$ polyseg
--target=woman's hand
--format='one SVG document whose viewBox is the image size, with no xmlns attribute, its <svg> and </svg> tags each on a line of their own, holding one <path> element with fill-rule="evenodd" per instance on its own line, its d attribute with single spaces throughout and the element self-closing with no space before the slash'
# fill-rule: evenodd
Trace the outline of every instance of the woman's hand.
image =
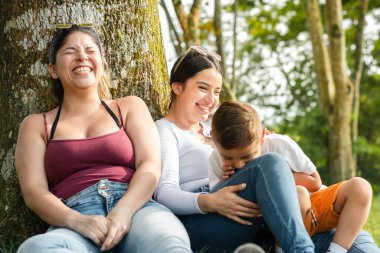
<svg viewBox="0 0 380 253">
<path fill-rule="evenodd" d="M 129 211 L 125 209 L 121 209 L 118 211 L 114 209 L 107 215 L 106 220 L 107 218 L 108 233 L 102 245 L 100 250 L 103 251 L 110 249 L 117 245 L 121 240 L 130 230 L 131 225 L 132 213 Z"/>
<path fill-rule="evenodd" d="M 233 220 L 241 224 L 246 225 L 252 225 L 252 223 L 242 218 L 248 218 L 259 217 L 261 216 L 261 212 L 258 205 L 255 203 L 247 200 L 237 195 L 237 192 L 245 189 L 247 184 L 239 184 L 241 185 L 227 186 L 214 193 L 206 194 L 201 194 L 199 197 L 199 204 L 202 210 L 210 212 L 216 212 Z"/>
<path fill-rule="evenodd" d="M 79 217 L 71 222 L 73 225 L 68 228 L 70 228 L 93 241 L 93 242 L 99 246 L 103 245 L 102 244 L 105 240 L 109 229 L 108 229 L 106 217 L 98 215 L 86 215 L 80 214 L 78 213 Z"/>
</svg>

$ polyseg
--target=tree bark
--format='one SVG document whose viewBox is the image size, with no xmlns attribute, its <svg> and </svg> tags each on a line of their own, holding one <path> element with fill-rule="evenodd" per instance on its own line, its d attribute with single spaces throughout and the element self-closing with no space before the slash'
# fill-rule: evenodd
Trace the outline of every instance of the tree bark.
<svg viewBox="0 0 380 253">
<path fill-rule="evenodd" d="M 331 178 L 334 182 L 349 178 L 355 175 L 355 167 L 353 163 L 351 135 L 351 119 L 353 96 L 353 85 L 347 73 L 345 36 L 345 32 L 342 27 L 342 6 L 340 0 L 332 0 L 326 1 L 326 29 L 328 36 L 328 51 L 323 38 L 322 22 L 317 0 L 305 0 L 308 24 L 309 31 L 313 48 L 314 63 L 320 100 L 329 120 L 329 162 L 331 174 Z"/>
<path fill-rule="evenodd" d="M 352 141 L 355 146 L 356 140 L 357 142 L 358 134 L 359 130 L 358 129 L 359 113 L 360 105 L 360 86 L 361 78 L 363 70 L 363 34 L 365 23 L 365 17 L 368 11 L 368 0 L 361 0 L 359 12 L 359 17 L 355 35 L 355 60 L 353 80 L 354 80 L 354 90 L 353 109 L 352 132 Z M 357 167 L 357 157 L 355 149 L 353 149 L 353 163 L 356 169 Z"/>
<path fill-rule="evenodd" d="M 154 118 L 161 116 L 167 108 L 169 95 L 168 80 L 158 15 L 158 5 L 156 0 L 140 1 L 136 0 L 126 1 L 104 1 L 96 0 L 81 2 L 71 0 L 57 1 L 50 0 L 46 1 L 37 0 L 27 1 L 9 1 L 1 0 L 0 21 L 0 60 L 1 64 L 0 73 L 0 99 L 2 103 L 0 110 L 0 125 L 3 133 L 0 138 L 1 175 L 0 180 L 0 244 L 7 245 L 11 242 L 17 245 L 26 238 L 36 233 L 44 232 L 46 226 L 26 208 L 20 192 L 14 166 L 14 154 L 19 124 L 27 114 L 47 111 L 46 107 L 49 78 L 47 67 L 48 44 L 57 23 L 93 23 L 100 33 L 109 67 L 111 71 L 112 93 L 114 97 L 120 97 L 126 95 L 136 95 L 142 97 L 146 102 Z M 41 115 L 41 128 L 44 122 Z"/>
<path fill-rule="evenodd" d="M 229 100 L 236 100 L 235 93 L 233 89 L 231 87 L 227 71 L 225 55 L 223 36 L 222 23 L 221 19 L 222 15 L 221 8 L 221 1 L 219 0 L 215 0 L 215 5 L 213 23 L 216 40 L 217 52 L 221 57 L 222 58 L 220 64 L 222 69 L 223 79 L 223 86 L 222 92 L 220 98 L 221 102 Z"/>
</svg>

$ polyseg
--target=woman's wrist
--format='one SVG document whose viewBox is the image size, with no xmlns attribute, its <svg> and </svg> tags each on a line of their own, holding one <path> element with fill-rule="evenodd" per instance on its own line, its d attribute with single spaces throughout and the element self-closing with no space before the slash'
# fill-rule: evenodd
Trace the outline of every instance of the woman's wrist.
<svg viewBox="0 0 380 253">
<path fill-rule="evenodd" d="M 82 214 L 76 211 L 70 210 L 68 214 L 64 223 L 65 223 L 66 227 L 72 230 L 76 231 L 76 226 L 78 225 L 78 221 L 82 215 Z"/>
<path fill-rule="evenodd" d="M 199 194 L 198 197 L 198 205 L 200 209 L 203 213 L 214 212 L 214 209 L 212 207 L 212 194 Z"/>
</svg>

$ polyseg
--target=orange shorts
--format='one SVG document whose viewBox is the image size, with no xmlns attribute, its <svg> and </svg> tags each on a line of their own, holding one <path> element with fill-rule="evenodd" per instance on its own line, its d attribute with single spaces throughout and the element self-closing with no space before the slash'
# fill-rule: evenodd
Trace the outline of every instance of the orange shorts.
<svg viewBox="0 0 380 253">
<path fill-rule="evenodd" d="M 333 209 L 333 205 L 336 199 L 337 194 L 344 182 L 344 181 L 333 185 L 326 188 L 310 194 L 311 206 L 311 211 L 305 216 L 304 222 L 306 229 L 310 236 L 320 232 L 325 232 L 337 226 L 339 219 L 339 215 L 335 213 Z"/>
</svg>

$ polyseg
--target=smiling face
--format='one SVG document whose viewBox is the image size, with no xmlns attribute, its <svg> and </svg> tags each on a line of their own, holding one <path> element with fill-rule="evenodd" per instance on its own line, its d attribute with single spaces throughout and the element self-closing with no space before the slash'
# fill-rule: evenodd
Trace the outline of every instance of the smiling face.
<svg viewBox="0 0 380 253">
<path fill-rule="evenodd" d="M 220 144 L 214 141 L 215 146 L 219 153 L 223 163 L 223 165 L 228 166 L 230 166 L 236 169 L 240 169 L 245 166 L 246 163 L 260 156 L 261 154 L 261 143 L 257 141 L 253 142 L 249 146 L 233 148 L 228 150 L 223 148 Z"/>
<path fill-rule="evenodd" d="M 66 39 L 63 45 L 57 52 L 55 64 L 49 64 L 49 72 L 54 79 L 59 79 L 61 82 L 66 92 L 75 89 L 86 89 L 93 86 L 96 89 L 104 72 L 103 64 L 100 50 L 98 46 L 90 35 L 83 32 L 78 31 L 70 34 Z"/>
<path fill-rule="evenodd" d="M 199 122 L 207 120 L 210 113 L 211 113 L 218 103 L 222 84 L 222 75 L 214 68 L 208 68 L 197 73 L 197 74 L 190 78 L 183 84 L 175 82 L 171 85 L 176 97 L 175 102 L 181 111 L 180 114 L 188 118 L 192 122 Z"/>
</svg>

